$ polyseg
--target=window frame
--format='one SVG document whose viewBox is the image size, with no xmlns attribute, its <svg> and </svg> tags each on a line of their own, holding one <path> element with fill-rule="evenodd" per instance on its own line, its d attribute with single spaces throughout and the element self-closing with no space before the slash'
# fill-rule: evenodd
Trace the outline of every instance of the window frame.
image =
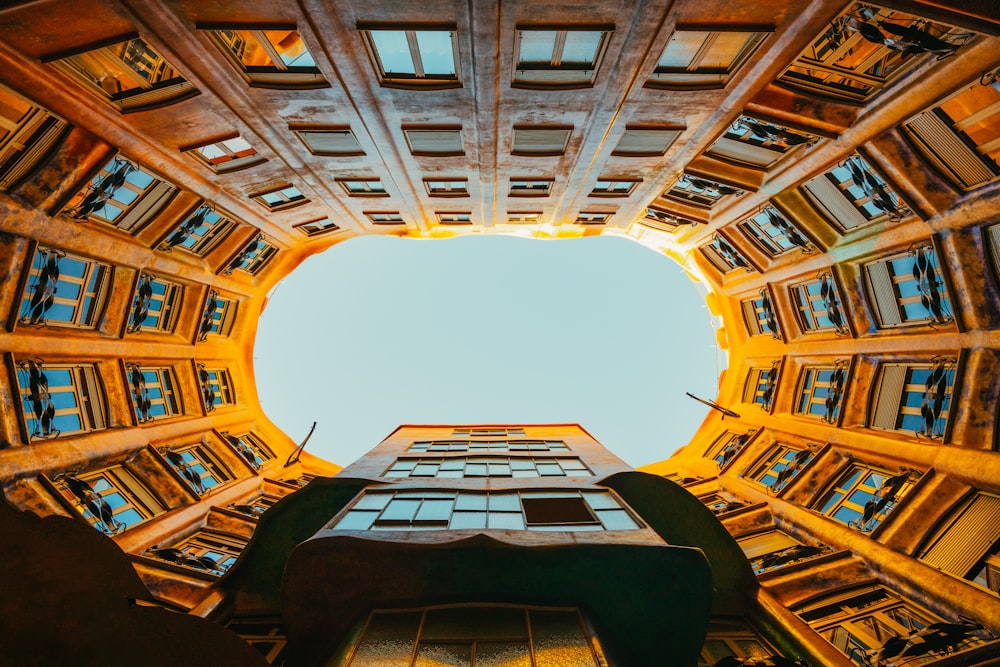
<svg viewBox="0 0 1000 667">
<path fill-rule="evenodd" d="M 530 478 L 534 479 L 584 477 L 593 477 L 593 473 L 578 456 L 554 456 L 548 457 L 526 456 L 506 456 L 491 454 L 472 454 L 464 456 L 404 456 L 396 458 L 392 464 L 382 472 L 381 477 L 397 479 L 447 479 Z M 564 467 L 564 462 L 570 466 Z"/>
<path fill-rule="evenodd" d="M 357 157 L 367 155 L 364 149 L 350 125 L 316 125 L 294 124 L 288 127 L 312 155 L 323 157 Z M 342 149 L 325 148 L 319 147 L 310 142 L 310 135 L 339 135 L 343 140 L 349 139 L 353 140 L 353 145 L 346 146 Z"/>
<path fill-rule="evenodd" d="M 209 496 L 213 489 L 220 489 L 237 479 L 233 472 L 226 466 L 210 447 L 206 439 L 199 443 L 161 448 L 160 452 L 170 469 L 197 497 Z M 205 483 L 208 479 L 212 483 Z"/>
<path fill-rule="evenodd" d="M 412 155 L 418 157 L 456 157 L 465 155 L 465 149 L 462 125 L 403 125 L 402 130 L 407 145 Z M 422 134 L 435 133 L 446 133 L 451 133 L 457 136 L 459 147 L 451 147 L 431 148 L 425 145 L 421 148 L 419 142 L 415 148 L 413 140 Z M 457 138 L 454 135 L 451 139 Z"/>
<path fill-rule="evenodd" d="M 344 191 L 349 197 L 390 197 L 389 193 L 385 190 L 380 177 L 373 177 L 343 178 L 336 178 L 335 181 Z M 360 184 L 360 188 L 352 187 L 352 184 Z M 377 183 L 377 187 L 371 185 Z"/>
<path fill-rule="evenodd" d="M 135 425 L 143 425 L 151 422 L 179 417 L 184 415 L 183 397 L 177 382 L 176 370 L 171 366 L 156 366 L 144 367 L 138 363 L 125 361 L 123 365 L 125 385 L 128 389 L 132 417 Z"/>
<path fill-rule="evenodd" d="M 900 362 L 882 362 L 877 367 L 869 399 L 866 424 L 869 429 L 904 434 L 932 440 L 940 439 L 942 443 L 948 442 L 953 421 L 950 417 L 954 401 L 959 390 L 960 370 L 957 357 L 938 356 L 928 361 Z M 935 415 L 934 405 L 928 406 L 933 420 L 928 427 L 926 416 L 922 414 L 922 404 L 928 401 L 941 404 Z M 914 376 L 922 376 L 925 371 L 929 374 L 922 385 Z M 917 402 L 910 397 L 920 395 L 921 405 L 910 405 Z M 927 383 L 933 379 L 933 386 L 928 388 Z M 920 429 L 913 429 L 913 425 L 920 425 Z"/>
<path fill-rule="evenodd" d="M 153 333 L 158 334 L 169 334 L 175 331 L 183 304 L 184 289 L 182 285 L 141 270 L 137 275 L 125 327 L 125 334 Z M 144 316 L 142 320 L 137 320 L 140 315 Z M 148 323 L 151 317 L 154 322 Z"/>
<path fill-rule="evenodd" d="M 211 335 L 226 337 L 230 335 L 235 322 L 236 313 L 238 309 L 238 299 L 220 296 L 216 290 L 210 289 L 206 297 L 196 342 L 203 342 Z M 214 300 L 217 304 L 209 310 Z"/>
<path fill-rule="evenodd" d="M 239 72 L 251 87 L 274 89 L 304 89 L 327 88 L 329 84 L 317 66 L 313 55 L 295 24 L 260 24 L 242 25 L 203 23 L 197 23 L 195 28 L 207 35 Z M 288 65 L 265 32 L 286 31 L 296 34 L 312 65 Z M 223 33 L 236 31 L 248 32 L 270 61 L 271 65 L 247 65 Z"/>
<path fill-rule="evenodd" d="M 850 335 L 846 314 L 843 310 L 843 301 L 839 287 L 831 272 L 827 271 L 812 279 L 791 284 L 788 289 L 799 327 L 804 334 L 830 332 L 843 336 Z M 825 288 L 827 295 L 823 294 Z"/>
<path fill-rule="evenodd" d="M 69 131 L 70 127 L 66 120 L 35 104 L 5 86 L 0 85 L 0 108 L 6 107 L 18 114 L 18 106 L 25 110 L 15 117 L 0 116 L 0 192 L 5 192 L 13 189 L 51 154 Z"/>
<path fill-rule="evenodd" d="M 51 479 L 41 478 L 50 483 L 60 500 L 71 506 L 75 514 L 105 535 L 117 535 L 167 511 L 166 507 L 140 478 L 123 464 L 115 464 L 96 470 L 92 470 L 77 474 L 61 473 Z M 71 489 L 76 482 L 82 482 L 89 486 L 93 495 L 86 501 Z M 118 516 L 126 514 L 131 510 L 139 519 L 132 521 L 119 520 Z M 111 522 L 104 521 L 102 510 L 110 510 Z M 107 498 L 115 494 L 122 502 L 109 503 Z M 95 488 L 99 482 L 104 482 L 105 488 Z"/>
<path fill-rule="evenodd" d="M 139 232 L 163 211 L 180 190 L 175 185 L 142 169 L 139 163 L 116 154 L 89 179 L 87 185 L 77 192 L 63 210 L 63 214 L 75 220 L 86 221 L 94 220 L 133 235 Z M 93 196 L 93 204 L 101 203 L 100 207 L 86 212 L 88 199 Z M 108 211 L 109 201 L 113 210 L 119 211 L 112 218 L 99 213 Z M 114 198 L 124 194 L 127 198 L 131 193 L 131 199 L 127 201 Z M 143 187 L 133 181 L 141 182 L 147 178 L 149 182 Z M 104 187 L 113 188 L 105 195 Z M 123 180 L 120 184 L 115 184 L 119 177 Z"/>
<path fill-rule="evenodd" d="M 857 462 L 843 467 L 809 505 L 810 509 L 834 521 L 868 535 L 874 535 L 911 492 L 917 483 L 910 478 L 912 471 L 904 467 L 897 475 L 867 463 Z M 869 504 L 874 501 L 869 518 L 865 519 Z M 890 487 L 884 497 L 881 492 L 886 489 L 886 484 Z"/>
<path fill-rule="evenodd" d="M 379 82 L 383 87 L 428 90 L 434 90 L 463 87 L 457 25 L 453 23 L 404 24 L 357 22 L 357 27 Z M 452 51 L 454 74 L 440 73 L 425 73 L 423 66 L 423 59 L 417 34 L 421 32 L 448 32 Z M 379 31 L 404 32 L 414 74 L 386 72 L 374 38 L 371 33 Z"/>
<path fill-rule="evenodd" d="M 312 237 L 326 234 L 338 231 L 342 229 L 327 217 L 324 217 L 292 225 L 292 228 L 302 234 L 308 237 Z"/>
<path fill-rule="evenodd" d="M 167 253 L 177 248 L 205 258 L 233 231 L 237 228 L 238 224 L 232 217 L 216 209 L 213 204 L 203 201 L 181 219 L 156 245 L 156 249 Z M 206 224 L 211 215 L 215 220 Z M 197 226 L 191 226 L 193 222 L 198 222 Z"/>
<path fill-rule="evenodd" d="M 363 215 L 365 215 L 373 225 L 405 225 L 406 223 L 399 211 L 363 211 Z"/>
<path fill-rule="evenodd" d="M 280 186 L 271 188 L 251 194 L 250 198 L 262 206 L 270 212 L 275 212 L 284 210 L 308 203 L 310 200 L 298 188 L 288 183 Z M 281 201 L 270 203 L 264 198 L 268 195 L 277 195 Z M 289 190 L 293 190 L 296 194 L 288 194 Z"/>
<path fill-rule="evenodd" d="M 587 197 L 600 198 L 605 198 L 630 197 L 642 181 L 642 179 L 619 177 L 600 177 L 595 182 Z M 614 184 L 625 183 L 629 184 L 626 190 L 618 190 Z M 598 187 L 603 183 L 607 184 L 603 189 Z"/>
<path fill-rule="evenodd" d="M 871 307 L 876 326 L 881 330 L 915 326 L 944 326 L 954 324 L 955 318 L 952 308 L 954 303 L 949 287 L 950 279 L 941 265 L 937 248 L 931 240 L 923 243 L 915 243 L 905 251 L 895 253 L 864 263 L 860 267 L 865 289 L 865 294 Z M 927 302 L 933 303 L 933 298 L 923 291 L 924 286 L 939 300 L 937 307 L 942 311 L 939 316 L 927 308 Z M 910 317 L 906 308 L 913 305 L 920 305 L 928 316 Z M 914 276 L 922 257 L 928 269 L 921 277 Z M 895 271 L 895 265 L 909 257 L 911 264 Z"/>
<path fill-rule="evenodd" d="M 614 214 L 614 212 L 592 211 L 579 211 L 574 221 L 575 224 L 584 225 L 605 225 Z"/>
<path fill-rule="evenodd" d="M 509 180 L 509 186 L 508 197 L 546 197 L 551 195 L 555 180 L 554 178 L 517 178 L 511 177 Z"/>
<path fill-rule="evenodd" d="M 1000 520 L 1000 496 L 979 490 L 973 490 L 952 506 L 918 550 L 917 557 L 929 566 L 1000 595 Z"/>
<path fill-rule="evenodd" d="M 803 471 L 816 457 L 816 453 L 810 446 L 798 447 L 783 442 L 775 442 L 742 473 L 741 477 L 761 485 L 778 495 L 794 482 Z M 773 476 L 775 480 L 769 483 L 764 481 Z M 788 474 L 783 472 L 789 470 Z"/>
<path fill-rule="evenodd" d="M 561 156 L 565 154 L 575 128 L 571 125 L 530 125 L 516 124 L 512 129 L 510 155 L 529 157 L 548 157 Z M 564 132 L 565 134 L 560 147 L 555 146 L 558 142 L 551 140 L 546 140 L 546 146 L 532 146 L 533 143 L 541 141 L 543 137 L 542 133 L 553 133 L 555 132 Z"/>
<path fill-rule="evenodd" d="M 762 171 L 767 171 L 796 150 L 811 146 L 819 140 L 819 136 L 742 113 L 705 151 L 705 155 L 725 163 Z"/>
<path fill-rule="evenodd" d="M 627 124 L 625 129 L 611 153 L 613 157 L 641 158 L 660 157 L 666 154 L 684 131 L 686 127 L 667 125 L 641 125 Z M 663 137 L 669 134 L 661 148 L 651 139 Z M 623 148 L 622 143 L 629 143 L 630 145 Z M 630 142 L 636 142 L 633 147 Z"/>
<path fill-rule="evenodd" d="M 18 402 L 25 443 L 50 438 L 62 437 L 107 429 L 110 421 L 107 394 L 96 364 L 66 363 L 45 363 L 39 359 L 21 359 L 13 363 L 19 397 Z M 49 375 L 54 373 L 68 373 L 69 385 L 53 385 Z M 61 405 L 67 401 L 59 401 L 60 407 L 56 407 L 53 397 L 60 394 L 71 394 L 73 398 L 70 406 Z M 74 419 L 79 427 L 70 430 L 56 428 L 66 418 Z"/>
<path fill-rule="evenodd" d="M 469 197 L 468 179 L 464 177 L 448 179 L 446 178 L 424 178 L 423 181 L 425 189 L 430 197 Z M 450 183 L 446 189 L 440 189 L 432 185 L 435 183 Z M 462 183 L 463 186 L 460 190 L 451 188 L 451 184 Z"/>
<path fill-rule="evenodd" d="M 774 26 L 757 25 L 717 24 L 702 25 L 681 23 L 675 26 L 656 61 L 654 68 L 645 83 L 645 87 L 668 90 L 706 90 L 724 88 L 738 71 L 751 57 L 774 30 Z M 686 66 L 682 67 L 671 67 L 659 65 L 674 41 L 674 35 L 685 32 L 694 33 L 708 33 Z M 721 34 L 735 34 L 742 33 L 748 35 L 739 50 L 727 66 L 721 67 L 703 67 L 699 72 L 699 66 L 702 61 L 711 56 L 711 48 Z"/>
<path fill-rule="evenodd" d="M 206 414 L 213 412 L 216 408 L 235 405 L 236 401 L 236 394 L 233 387 L 232 375 L 228 369 L 220 368 L 207 368 L 204 364 L 196 363 L 196 370 L 198 375 L 203 407 Z"/>
<path fill-rule="evenodd" d="M 472 225 L 471 211 L 459 211 L 455 212 L 447 211 L 437 211 L 435 214 L 438 225 Z"/>
<path fill-rule="evenodd" d="M 822 421 L 838 427 L 843 419 L 843 414 L 849 388 L 850 362 L 845 360 L 838 360 L 832 365 L 806 365 L 801 368 L 797 382 L 795 398 L 792 405 L 792 414 Z M 827 402 L 833 396 L 835 403 L 832 417 Z M 819 412 L 813 411 L 816 405 L 822 406 Z M 836 387 L 839 373 L 840 387 Z M 825 381 L 823 374 L 827 374 Z"/>
<path fill-rule="evenodd" d="M 26 265 L 16 326 L 50 326 L 89 330 L 96 329 L 102 322 L 108 302 L 114 275 L 113 265 L 66 252 L 60 249 L 35 244 L 31 252 L 31 261 Z M 55 306 L 72 309 L 72 315 L 67 319 L 50 319 L 50 310 Z M 67 274 L 67 261 L 84 265 L 80 276 Z M 60 295 L 60 284 L 72 294 L 75 290 L 76 297 L 68 297 Z"/>
<path fill-rule="evenodd" d="M 267 161 L 239 132 L 232 132 L 217 138 L 180 148 L 180 152 L 187 154 L 201 164 L 217 174 L 223 174 L 238 171 L 262 164 Z M 201 150 L 213 147 L 223 155 L 216 158 L 209 158 Z M 226 143 L 238 140 L 246 144 L 247 148 L 237 150 Z"/>
<path fill-rule="evenodd" d="M 770 204 L 763 206 L 761 210 L 743 219 L 736 226 L 744 235 L 750 241 L 769 257 L 773 259 L 797 249 L 805 253 L 813 252 L 815 245 L 795 223 L 775 206 Z"/>
<path fill-rule="evenodd" d="M 614 24 L 580 25 L 565 26 L 555 25 L 518 24 L 515 28 L 512 55 L 512 66 L 511 87 L 540 90 L 566 90 L 592 87 L 615 29 Z M 565 53 L 565 45 L 568 34 L 576 32 L 600 32 L 594 51 L 594 57 L 589 61 L 564 62 L 562 57 Z M 525 32 L 538 32 L 555 33 L 552 44 L 553 49 L 549 62 L 521 60 L 521 50 Z"/>
</svg>

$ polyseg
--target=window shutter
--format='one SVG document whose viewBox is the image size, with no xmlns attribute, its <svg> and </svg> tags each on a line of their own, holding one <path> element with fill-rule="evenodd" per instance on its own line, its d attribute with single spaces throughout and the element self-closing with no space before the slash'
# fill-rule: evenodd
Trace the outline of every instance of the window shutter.
<svg viewBox="0 0 1000 667">
<path fill-rule="evenodd" d="M 896 427 L 907 367 L 901 365 L 887 365 L 882 369 L 875 399 L 871 427 L 886 430 L 894 430 Z"/>
<path fill-rule="evenodd" d="M 563 153 L 570 134 L 570 129 L 515 129 L 513 140 L 513 153 L 518 154 L 554 155 Z"/>
<path fill-rule="evenodd" d="M 351 130 L 347 129 L 340 130 L 324 130 L 298 131 L 300 136 L 314 154 L 321 155 L 362 155 L 364 151 Z"/>
<path fill-rule="evenodd" d="M 712 245 L 706 245 L 701 247 L 701 250 L 704 255 L 716 269 L 723 273 L 726 273 L 733 270 L 733 268 L 718 252 Z"/>
<path fill-rule="evenodd" d="M 800 543 L 779 530 L 770 530 L 770 531 L 739 539 L 738 543 L 748 560 L 759 556 L 779 551 L 799 544 Z"/>
<path fill-rule="evenodd" d="M 743 403 L 754 403 L 757 395 L 757 392 L 763 373 L 767 371 L 763 369 L 752 369 L 748 374 L 746 383 L 744 388 L 743 399 Z"/>
<path fill-rule="evenodd" d="M 889 274 L 887 261 L 879 261 L 867 264 L 864 268 L 870 290 L 875 302 L 878 320 L 882 326 L 892 326 L 901 324 L 901 319 L 898 302 L 892 280 Z"/>
<path fill-rule="evenodd" d="M 627 129 L 613 152 L 613 155 L 634 156 L 652 156 L 664 154 L 680 133 L 680 130 L 662 129 Z"/>
<path fill-rule="evenodd" d="M 1000 225 L 995 225 L 987 230 L 987 245 L 989 249 L 989 255 L 995 270 L 1000 275 Z"/>
<path fill-rule="evenodd" d="M 747 328 L 751 335 L 760 335 L 763 333 L 757 315 L 756 309 L 752 299 L 741 302 L 744 318 Z"/>
<path fill-rule="evenodd" d="M 955 180 L 966 189 L 979 185 L 993 179 L 995 175 L 983 162 L 975 151 L 964 142 L 941 117 L 932 111 L 919 114 L 903 125 L 916 140 L 924 155 L 933 165 Z"/>
<path fill-rule="evenodd" d="M 742 164 L 747 164 L 761 168 L 767 168 L 774 164 L 778 159 L 782 157 L 783 153 L 750 143 L 722 137 L 709 149 L 709 153 L 722 159 Z"/>
<path fill-rule="evenodd" d="M 132 232 L 137 231 L 139 227 L 155 217 L 172 198 L 176 191 L 175 187 L 168 183 L 161 181 L 156 183 L 144 194 L 139 202 L 123 216 L 114 222 L 115 226 L 121 229 Z"/>
<path fill-rule="evenodd" d="M 849 230 L 868 223 L 867 219 L 853 205 L 839 188 L 823 174 L 805 183 L 803 187 L 820 209 L 824 213 L 834 222 L 844 228 Z"/>
<path fill-rule="evenodd" d="M 440 155 L 464 155 L 464 147 L 460 130 L 405 130 L 413 154 Z"/>
<path fill-rule="evenodd" d="M 958 516 L 942 532 L 922 557 L 927 564 L 964 578 L 1000 537 L 1000 497 L 978 493 L 958 512 Z"/>
</svg>

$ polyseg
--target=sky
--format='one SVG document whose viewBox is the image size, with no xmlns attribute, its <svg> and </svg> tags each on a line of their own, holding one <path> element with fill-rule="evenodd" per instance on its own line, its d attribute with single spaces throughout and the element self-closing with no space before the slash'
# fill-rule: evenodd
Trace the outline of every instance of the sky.
<svg viewBox="0 0 1000 667">
<path fill-rule="evenodd" d="M 260 320 L 254 352 L 255 373 L 262 406 L 269 418 L 298 442 L 319 422 L 306 450 L 344 467 L 366 453 L 401 424 L 528 423 L 578 423 L 618 456 L 634 467 L 664 459 L 689 441 L 709 410 L 684 395 L 687 391 L 708 399 L 716 396 L 719 367 L 709 313 L 694 284 L 674 261 L 625 238 L 595 237 L 554 241 L 489 235 L 427 240 L 372 236 L 353 238 L 310 258 L 277 286 Z"/>
</svg>

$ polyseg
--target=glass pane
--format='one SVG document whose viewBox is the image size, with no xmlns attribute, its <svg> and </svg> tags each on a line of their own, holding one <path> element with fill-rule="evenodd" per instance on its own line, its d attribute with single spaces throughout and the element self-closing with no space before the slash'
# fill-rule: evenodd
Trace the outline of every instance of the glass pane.
<svg viewBox="0 0 1000 667">
<path fill-rule="evenodd" d="M 604 510 L 597 513 L 605 529 L 610 530 L 621 530 L 634 529 L 639 528 L 625 510 Z"/>
<path fill-rule="evenodd" d="M 509 493 L 507 494 L 489 494 L 489 508 L 491 512 L 499 511 L 504 512 L 521 512 L 521 507 L 518 495 Z"/>
<path fill-rule="evenodd" d="M 519 63 L 547 63 L 551 62 L 557 32 L 551 31 L 532 31 L 521 31 L 520 35 L 521 39 Z"/>
<path fill-rule="evenodd" d="M 689 66 L 705 40 L 712 33 L 701 31 L 676 31 L 672 36 L 658 62 L 658 67 L 665 68 L 678 68 L 683 69 Z"/>
<path fill-rule="evenodd" d="M 381 521 L 399 521 L 408 522 L 412 519 L 420 504 L 419 500 L 408 500 L 394 499 L 385 510 L 380 518 Z"/>
<path fill-rule="evenodd" d="M 305 46 L 300 36 L 296 31 L 282 30 L 269 30 L 263 32 L 279 54 L 285 66 L 304 67 L 314 67 L 315 63 Z"/>
<path fill-rule="evenodd" d="M 527 642 L 505 641 L 501 642 L 476 642 L 476 667 L 532 667 L 529 645 Z"/>
<path fill-rule="evenodd" d="M 520 513 L 496 513 L 490 512 L 488 519 L 488 527 L 491 529 L 499 529 L 522 530 L 525 528 L 523 517 Z"/>
<path fill-rule="evenodd" d="M 451 32 L 443 31 L 417 31 L 416 36 L 425 76 L 438 75 L 454 76 L 456 74 L 452 46 Z"/>
<path fill-rule="evenodd" d="M 602 33 L 598 31 L 567 31 L 561 61 L 564 64 L 570 63 L 593 64 Z"/>
<path fill-rule="evenodd" d="M 362 496 L 355 504 L 352 509 L 374 509 L 379 510 L 383 509 L 392 497 L 392 495 L 387 493 L 374 493 Z"/>
<path fill-rule="evenodd" d="M 521 639 L 528 640 L 524 608 L 495 606 L 481 607 L 468 607 L 462 606 L 427 610 L 421 634 L 421 640 L 436 640 Z"/>
<path fill-rule="evenodd" d="M 698 67 L 709 68 L 714 68 L 726 70 L 730 68 L 747 42 L 748 33 L 738 32 L 720 32 L 715 34 L 715 37 L 708 52 L 704 55 L 700 62 Z"/>
<path fill-rule="evenodd" d="M 450 500 L 425 500 L 416 514 L 415 521 L 438 523 L 446 523 L 451 513 L 454 501 Z"/>
<path fill-rule="evenodd" d="M 384 73 L 408 74 L 413 75 L 415 72 L 405 32 L 397 30 L 374 30 L 370 33 L 383 69 Z"/>
<path fill-rule="evenodd" d="M 456 501 L 455 506 L 455 510 L 478 510 L 485 511 L 487 508 L 487 496 L 483 494 L 460 493 Z"/>
<path fill-rule="evenodd" d="M 577 612 L 531 610 L 530 614 L 534 647 L 537 667 L 561 667 L 565 665 L 573 665 L 578 667 L 597 666 L 590 646 L 589 639 L 582 630 Z"/>
<path fill-rule="evenodd" d="M 404 613 L 379 613 L 373 614 L 350 663 L 350 667 L 386 667 L 410 664 L 421 616 L 420 612 L 406 612 Z"/>
<path fill-rule="evenodd" d="M 479 512 L 457 511 L 452 514 L 449 529 L 485 529 L 487 524 L 487 512 Z"/>
<path fill-rule="evenodd" d="M 471 654 L 472 648 L 471 644 L 429 644 L 421 643 L 413 663 L 414 667 L 472 667 Z M 398 663 L 403 666 L 409 663 Z"/>
</svg>

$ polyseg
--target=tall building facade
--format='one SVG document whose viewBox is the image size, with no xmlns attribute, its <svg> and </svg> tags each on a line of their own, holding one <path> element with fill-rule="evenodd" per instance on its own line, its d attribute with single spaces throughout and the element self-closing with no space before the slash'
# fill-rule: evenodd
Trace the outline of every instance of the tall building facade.
<svg viewBox="0 0 1000 667">
<path fill-rule="evenodd" d="M 151 628 L 160 628 L 163 664 L 214 660 L 251 665 L 226 623 L 276 660 L 284 641 L 273 597 L 281 584 L 255 550 L 287 555 L 301 542 L 312 549 L 344 539 L 275 528 L 265 549 L 252 536 L 314 496 L 327 522 L 383 470 L 316 485 L 338 489 L 332 497 L 297 492 L 310 478 L 334 476 L 341 467 L 312 457 L 267 419 L 257 398 L 251 358 L 256 322 L 272 287 L 307 257 L 355 235 L 384 234 L 424 238 L 496 233 L 545 238 L 615 235 L 633 239 L 677 261 L 704 290 L 728 364 L 702 430 L 679 454 L 644 471 L 674 480 L 710 507 L 744 552 L 756 579 L 730 589 L 740 627 L 715 646 L 744 660 L 758 640 L 778 654 L 818 664 L 987 664 L 1000 612 L 1000 448 L 997 370 L 1000 363 L 1000 110 L 1000 16 L 992 4 L 951 1 L 691 0 L 537 6 L 527 2 L 187 2 L 183 0 L 7 2 L 0 14 L 0 309 L 6 319 L 0 338 L 0 475 L 6 531 L 3 626 L 22 663 L 57 664 L 73 650 L 127 661 L 148 654 Z M 636 332 L 655 354 L 683 354 L 683 332 Z M 622 499 L 646 548 L 662 548 L 648 511 Z M 526 609 L 580 609 L 570 602 L 514 600 Z M 45 627 L 65 618 L 62 642 L 46 641 Z M 401 542 L 434 542 L 430 531 L 406 532 Z M 706 627 L 713 638 L 724 615 L 711 608 Z M 583 609 L 580 632 L 601 624 Z"/>
</svg>

